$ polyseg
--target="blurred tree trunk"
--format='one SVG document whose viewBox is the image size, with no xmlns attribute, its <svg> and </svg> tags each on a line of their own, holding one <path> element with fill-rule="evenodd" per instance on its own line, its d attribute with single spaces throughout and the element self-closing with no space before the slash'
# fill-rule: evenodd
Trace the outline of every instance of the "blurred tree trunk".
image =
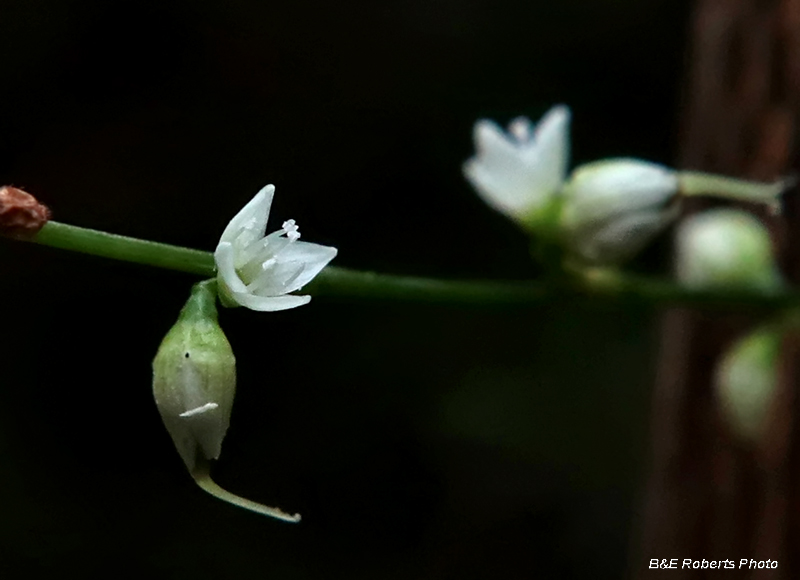
<svg viewBox="0 0 800 580">
<path fill-rule="evenodd" d="M 784 341 L 778 393 L 771 410 L 769 433 L 758 448 L 748 448 L 731 437 L 719 415 L 712 387 L 714 367 L 721 353 L 759 319 L 742 315 L 725 316 L 678 309 L 666 313 L 663 327 L 661 359 L 652 408 L 652 454 L 643 512 L 632 563 L 632 576 L 640 578 L 652 577 L 649 560 L 678 558 L 678 570 L 668 571 L 670 579 L 715 577 L 724 573 L 708 569 L 680 570 L 683 559 L 735 560 L 736 570 L 724 570 L 725 578 L 768 578 L 776 580 L 800 579 L 800 399 L 797 387 L 800 376 L 800 336 L 790 336 Z M 796 128 L 800 107 L 800 0 L 698 0 L 694 16 L 682 121 L 679 166 L 767 180 L 800 170 L 796 153 Z M 795 192 L 786 197 L 784 214 L 776 218 L 760 213 L 771 229 L 787 277 L 794 283 L 800 281 L 800 202 Z M 778 560 L 778 569 L 739 569 L 739 559 Z M 707 206 L 698 200 L 688 211 L 697 211 Z"/>
</svg>

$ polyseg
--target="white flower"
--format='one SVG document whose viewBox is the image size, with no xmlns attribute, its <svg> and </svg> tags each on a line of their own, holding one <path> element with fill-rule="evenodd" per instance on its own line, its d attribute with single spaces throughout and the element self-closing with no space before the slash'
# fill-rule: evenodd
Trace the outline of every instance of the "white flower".
<svg viewBox="0 0 800 580">
<path fill-rule="evenodd" d="M 679 215 L 679 205 L 673 201 L 678 193 L 678 173 L 661 165 L 639 160 L 622 158 L 605 160 L 583 165 L 575 170 L 563 190 L 561 226 L 567 244 L 583 259 L 594 264 L 617 264 L 625 261 L 641 251 L 652 239 Z"/>
<path fill-rule="evenodd" d="M 312 297 L 288 294 L 300 289 L 314 278 L 337 254 L 337 248 L 299 241 L 300 235 L 295 220 L 284 221 L 282 229 L 265 236 L 268 217 L 275 189 L 273 185 L 267 185 L 233 218 L 224 231 L 215 252 L 215 260 L 218 273 L 218 288 L 221 301 L 226 306 L 240 305 L 257 311 L 276 311 L 297 307 L 308 303 Z"/>
<path fill-rule="evenodd" d="M 569 133 L 570 111 L 568 107 L 561 105 L 550 109 L 535 128 L 528 118 L 520 117 L 511 122 L 508 135 L 493 121 L 481 120 L 476 123 L 474 130 L 474 138 L 477 155 L 465 163 L 463 170 L 466 177 L 488 205 L 516 220 L 525 223 L 539 210 L 545 207 L 559 192 L 565 180 L 569 159 Z"/>
</svg>

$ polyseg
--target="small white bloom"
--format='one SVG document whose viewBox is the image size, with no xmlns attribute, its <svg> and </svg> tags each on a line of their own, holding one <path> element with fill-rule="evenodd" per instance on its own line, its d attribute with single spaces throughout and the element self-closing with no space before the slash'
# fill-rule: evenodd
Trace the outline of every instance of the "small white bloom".
<svg viewBox="0 0 800 580">
<path fill-rule="evenodd" d="M 300 289 L 314 278 L 337 254 L 337 248 L 299 241 L 300 236 L 299 229 L 294 220 L 285 221 L 281 229 L 266 236 L 266 226 L 275 189 L 273 185 L 267 185 L 233 218 L 224 231 L 215 252 L 220 299 L 226 307 L 240 305 L 257 311 L 275 311 L 293 308 L 308 303 L 312 297 L 289 294 Z"/>
<path fill-rule="evenodd" d="M 676 271 L 679 282 L 690 288 L 727 289 L 746 288 L 770 291 L 778 290 L 783 283 L 774 257 L 769 233 L 757 218 L 743 211 L 728 209 L 719 209 L 704 212 L 687 218 L 679 227 L 676 233 Z"/>
<path fill-rule="evenodd" d="M 583 259 L 594 264 L 616 264 L 626 261 L 642 250 L 652 239 L 679 215 L 679 206 L 674 202 L 678 193 L 678 173 L 661 165 L 635 159 L 620 158 L 600 161 L 583 165 L 575 170 L 563 190 L 561 225 L 567 244 Z"/>
<path fill-rule="evenodd" d="M 520 222 L 525 223 L 539 210 L 546 206 L 558 193 L 565 180 L 569 158 L 569 133 L 570 111 L 568 107 L 560 105 L 551 108 L 535 128 L 528 118 L 521 117 L 511 122 L 508 135 L 494 122 L 487 120 L 479 120 L 474 127 L 475 156 L 466 162 L 463 169 L 466 177 L 488 205 Z"/>
</svg>

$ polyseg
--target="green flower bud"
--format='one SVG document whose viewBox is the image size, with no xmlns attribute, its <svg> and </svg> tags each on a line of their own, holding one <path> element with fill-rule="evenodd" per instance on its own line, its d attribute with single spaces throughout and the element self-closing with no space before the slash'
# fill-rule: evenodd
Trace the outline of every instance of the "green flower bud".
<svg viewBox="0 0 800 580">
<path fill-rule="evenodd" d="M 772 327 L 760 329 L 736 343 L 723 359 L 717 368 L 715 386 L 718 399 L 722 413 L 735 435 L 746 441 L 757 443 L 764 434 L 769 410 L 773 400 L 777 382 L 777 367 L 781 341 L 781 332 Z"/>
<path fill-rule="evenodd" d="M 235 358 L 230 344 L 217 322 L 216 297 L 212 284 L 203 281 L 193 287 L 191 296 L 181 311 L 178 320 L 164 338 L 153 362 L 153 393 L 162 419 L 180 455 L 190 472 L 195 469 L 198 457 L 214 460 L 219 457 L 222 441 L 228 428 L 236 384 Z"/>
<path fill-rule="evenodd" d="M 773 254 L 769 233 L 759 220 L 744 211 L 728 209 L 719 209 L 705 212 L 687 218 L 679 227 L 676 234 L 676 273 L 679 281 L 689 288 L 727 289 L 749 289 L 772 291 L 780 289 L 782 282 Z"/>
<path fill-rule="evenodd" d="M 160 415 L 182 459 L 197 484 L 207 492 L 222 500 L 255 512 L 291 522 L 300 521 L 299 514 L 289 515 L 277 508 L 268 507 L 235 495 L 218 486 L 210 477 L 209 460 L 219 458 L 223 439 L 228 428 L 236 384 L 235 358 L 231 346 L 217 321 L 216 298 L 216 281 L 212 280 L 196 284 L 177 321 L 164 338 L 153 362 L 153 392 Z"/>
</svg>

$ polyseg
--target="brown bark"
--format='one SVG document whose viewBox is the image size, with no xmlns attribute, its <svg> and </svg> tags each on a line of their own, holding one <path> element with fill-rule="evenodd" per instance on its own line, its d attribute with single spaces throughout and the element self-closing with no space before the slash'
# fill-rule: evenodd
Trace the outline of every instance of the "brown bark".
<svg viewBox="0 0 800 580">
<path fill-rule="evenodd" d="M 649 560 L 678 558 L 678 569 L 669 571 L 670 579 L 716 577 L 785 580 L 800 577 L 800 398 L 796 393 L 800 372 L 800 333 L 784 340 L 778 392 L 773 403 L 767 436 L 755 449 L 734 438 L 719 414 L 711 383 L 715 366 L 725 349 L 758 321 L 743 314 L 720 316 L 678 308 L 666 314 L 662 334 L 663 346 L 652 408 L 652 456 L 641 525 L 632 564 L 633 577 L 652 577 Z M 790 173 L 800 173 L 796 150 L 796 129 L 800 106 L 800 0 L 699 0 L 694 14 L 679 163 L 681 167 L 768 180 Z M 773 233 L 786 276 L 795 283 L 800 282 L 800 200 L 794 191 L 787 196 L 783 216 L 771 217 L 759 212 Z M 735 560 L 735 570 L 681 569 L 682 559 Z M 778 568 L 756 570 L 738 567 L 741 559 L 778 560 Z M 703 210 L 705 203 L 696 200 L 689 211 Z"/>
</svg>

